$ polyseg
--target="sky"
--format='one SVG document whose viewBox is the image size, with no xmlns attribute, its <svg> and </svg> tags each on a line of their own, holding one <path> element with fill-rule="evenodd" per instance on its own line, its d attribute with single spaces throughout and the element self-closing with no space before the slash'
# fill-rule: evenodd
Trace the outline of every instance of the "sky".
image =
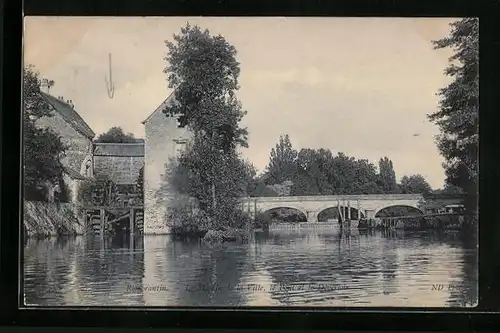
<svg viewBox="0 0 500 333">
<path fill-rule="evenodd" d="M 426 115 L 437 111 L 439 98 L 435 93 L 451 81 L 443 74 L 453 50 L 434 50 L 431 41 L 447 36 L 452 18 L 351 18 L 173 17 L 100 17 L 27 17 L 25 21 L 24 46 L 24 62 L 35 66 L 41 76 L 56 81 L 49 93 L 72 101 L 77 111 L 98 135 L 113 126 L 119 126 L 138 137 L 144 137 L 144 126 L 140 123 L 161 104 L 171 91 L 164 73 L 166 49 L 165 42 L 188 23 L 208 29 L 214 35 L 222 34 L 236 49 L 241 68 L 239 98 L 248 114 L 242 122 L 249 130 L 249 146 L 242 154 L 262 172 L 268 163 L 270 150 L 276 145 L 280 135 L 288 133 L 294 148 L 326 148 L 378 164 L 380 158 L 386 156 L 392 159 L 398 180 L 405 175 L 422 174 L 434 188 L 442 188 L 444 180 L 443 159 L 436 148 L 434 136 L 439 133 L 437 126 L 429 122 Z M 108 96 L 105 79 L 109 72 L 108 55 L 112 54 L 112 75 L 116 91 L 112 100 Z"/>
</svg>

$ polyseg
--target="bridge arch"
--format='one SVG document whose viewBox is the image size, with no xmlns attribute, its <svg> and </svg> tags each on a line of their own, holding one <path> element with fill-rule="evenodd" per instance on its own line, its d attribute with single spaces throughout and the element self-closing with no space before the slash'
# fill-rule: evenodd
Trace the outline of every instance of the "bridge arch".
<svg viewBox="0 0 500 333">
<path fill-rule="evenodd" d="M 295 215 L 295 216 L 297 220 L 295 221 L 287 221 L 287 216 L 280 216 L 283 218 L 282 222 L 306 222 L 308 217 L 306 212 L 304 210 L 292 205 L 282 205 L 280 206 L 268 207 L 264 207 L 259 210 L 260 213 L 269 214 L 277 213 L 281 210 L 291 210 L 296 214 L 290 214 L 288 218 L 291 216 Z"/>
<path fill-rule="evenodd" d="M 374 216 L 378 218 L 388 217 L 395 216 L 404 216 L 411 215 L 420 216 L 425 214 L 420 208 L 415 205 L 405 204 L 395 204 L 386 206 L 377 209 Z"/>
<path fill-rule="evenodd" d="M 338 220 L 338 216 L 339 214 L 337 205 L 329 205 L 323 207 L 318 210 L 318 222 L 324 222 L 328 220 L 328 217 L 330 217 Z M 347 219 L 349 215 L 348 211 L 350 210 L 350 214 L 351 220 L 358 220 L 360 215 L 361 218 L 366 217 L 362 210 L 358 211 L 357 207 L 339 206 L 340 209 L 343 210 L 344 217 Z"/>
</svg>

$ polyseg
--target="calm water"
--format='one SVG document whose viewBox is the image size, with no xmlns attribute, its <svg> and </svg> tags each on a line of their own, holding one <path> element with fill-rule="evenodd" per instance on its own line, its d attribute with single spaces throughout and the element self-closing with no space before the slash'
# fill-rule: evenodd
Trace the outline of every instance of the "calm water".
<svg viewBox="0 0 500 333">
<path fill-rule="evenodd" d="M 24 249 L 24 288 L 26 305 L 59 306 L 264 306 L 447 306 L 475 306 L 477 302 L 477 250 L 475 241 L 461 239 L 456 233 L 438 234 L 431 232 L 378 232 L 364 233 L 356 230 L 348 234 L 335 230 L 279 231 L 256 235 L 248 244 L 211 247 L 199 241 L 178 241 L 166 236 L 148 236 L 132 245 L 129 240 L 121 239 L 109 244 L 102 244 L 82 237 L 28 242 Z"/>
</svg>

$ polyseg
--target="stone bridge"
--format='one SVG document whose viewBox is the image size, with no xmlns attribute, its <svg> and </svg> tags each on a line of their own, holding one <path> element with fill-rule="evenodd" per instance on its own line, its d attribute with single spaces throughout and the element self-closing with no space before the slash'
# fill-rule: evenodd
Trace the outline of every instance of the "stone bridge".
<svg viewBox="0 0 500 333">
<path fill-rule="evenodd" d="M 263 212 L 278 208 L 293 208 L 303 213 L 307 218 L 307 222 L 318 222 L 318 215 L 323 211 L 329 208 L 339 208 L 346 219 L 358 220 L 360 218 L 374 218 L 379 211 L 385 208 L 393 206 L 405 206 L 412 207 L 421 211 L 420 205 L 424 200 L 423 195 L 417 194 L 378 194 L 374 195 L 343 195 L 321 196 L 292 196 L 270 197 L 249 197 L 241 200 L 243 210 L 249 212 L 253 217 L 259 212 Z"/>
</svg>

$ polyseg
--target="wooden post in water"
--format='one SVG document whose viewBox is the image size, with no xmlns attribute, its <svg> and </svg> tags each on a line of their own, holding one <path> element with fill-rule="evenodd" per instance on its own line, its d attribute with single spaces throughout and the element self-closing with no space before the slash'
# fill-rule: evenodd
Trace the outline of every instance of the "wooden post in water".
<svg viewBox="0 0 500 333">
<path fill-rule="evenodd" d="M 253 219 L 257 218 L 256 217 L 257 211 L 257 201 L 255 198 L 254 203 L 254 210 Z"/>
<path fill-rule="evenodd" d="M 351 220 L 351 208 L 350 201 L 348 198 L 348 220 Z"/>
<path fill-rule="evenodd" d="M 357 217 L 358 221 L 361 220 L 361 216 L 360 203 L 358 198 L 357 202 L 358 218 Z"/>
<path fill-rule="evenodd" d="M 133 238 L 135 231 L 135 218 L 134 209 L 132 208 L 130 209 L 129 224 L 129 230 L 130 238 Z"/>
<path fill-rule="evenodd" d="M 100 209 L 100 235 L 102 242 L 104 239 L 105 227 L 105 211 L 104 209 Z"/>
</svg>

